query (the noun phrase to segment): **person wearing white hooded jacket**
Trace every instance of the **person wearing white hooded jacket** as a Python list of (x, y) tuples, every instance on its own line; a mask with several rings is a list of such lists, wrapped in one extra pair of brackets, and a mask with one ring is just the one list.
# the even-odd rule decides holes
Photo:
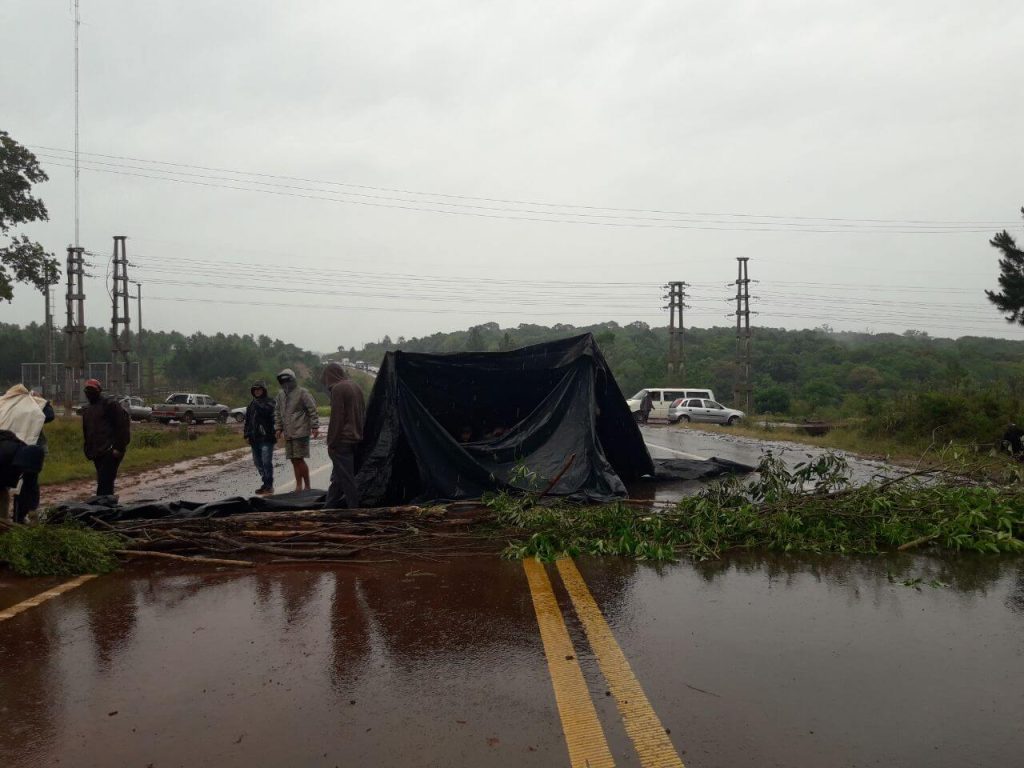
[(285, 455), (292, 463), (297, 491), (310, 488), (309, 469), (305, 460), (310, 454), (310, 437), (319, 438), (319, 419), (316, 403), (309, 391), (298, 385), (294, 371), (286, 367), (275, 377), (282, 388), (275, 399), (275, 429), (277, 438), (285, 438)]

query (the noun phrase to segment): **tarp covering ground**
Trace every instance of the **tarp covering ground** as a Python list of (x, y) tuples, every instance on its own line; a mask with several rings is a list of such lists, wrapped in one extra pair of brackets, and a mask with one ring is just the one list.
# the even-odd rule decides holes
[(358, 481), (363, 506), (379, 506), (431, 499), (466, 499), (504, 488), (543, 489), (563, 473), (549, 493), (603, 501), (627, 495), (624, 482), (654, 473), (654, 467), (638, 427), (613, 376), (591, 333), (505, 352), (438, 354), (388, 352), (382, 364), (371, 396), (362, 443), (357, 457)]
[[(76, 521), (91, 525), (129, 520), (219, 518), (255, 512), (278, 512), (318, 510), (323, 507), (326, 495), (323, 490), (312, 489), (270, 496), (230, 497), (208, 502), (151, 500), (122, 504), (113, 496), (99, 497), (59, 505), (52, 510), (50, 522)], [(712, 457), (706, 460), (674, 459), (656, 459), (653, 483), (703, 481), (729, 474), (750, 472), (752, 467), (727, 460)]]
[[(372, 391), (357, 462), (361, 507), (367, 508), (436, 501), (476, 500), (488, 492), (511, 489), (599, 502), (628, 496), (626, 484), (644, 478), (666, 481), (704, 480), (727, 473), (748, 472), (753, 468), (723, 460), (652, 460), (631, 411), (591, 333), (505, 352), (438, 354), (387, 352)], [(120, 506), (111, 498), (59, 506), (58, 519), (102, 520), (147, 519), (166, 517), (219, 517), (248, 512), (314, 509), (324, 504), (321, 491), (264, 498), (235, 497), (214, 502), (147, 502)]]

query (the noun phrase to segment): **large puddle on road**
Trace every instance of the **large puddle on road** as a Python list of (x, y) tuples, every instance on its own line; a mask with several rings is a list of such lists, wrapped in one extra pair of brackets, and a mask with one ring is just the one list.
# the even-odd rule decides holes
[[(61, 763), (78, 766), (165, 765), (566, 765), (566, 750), (522, 565), (485, 556), (439, 562), (406, 561), (369, 566), (261, 568), (254, 572), (190, 572), (177, 568), (134, 568), (97, 580), (0, 625), (0, 765), (11, 768)], [(1024, 650), (1024, 558), (993, 557), (931, 558), (908, 555), (888, 558), (736, 557), (712, 563), (653, 566), (615, 559), (582, 559), (579, 567), (663, 724), (689, 766), (1015, 765), (1024, 749), (1024, 695), (1019, 684)], [(636, 762), (603, 679), (563, 593), (559, 593), (570, 632), (614, 755), (621, 765)]]

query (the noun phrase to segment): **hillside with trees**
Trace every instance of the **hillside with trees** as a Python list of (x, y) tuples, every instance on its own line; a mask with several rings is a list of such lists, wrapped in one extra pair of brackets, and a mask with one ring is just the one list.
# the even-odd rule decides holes
[[(921, 389), (947, 390), (1002, 385), (1024, 387), (1024, 342), (982, 337), (936, 338), (920, 331), (908, 331), (901, 335), (836, 332), (824, 326), (814, 330), (756, 329), (753, 346), (754, 392), (758, 411), (800, 416), (830, 417), (860, 413), (878, 403)], [(386, 351), (397, 350), (440, 353), (507, 349), (592, 331), (626, 395), (646, 386), (707, 386), (725, 403), (730, 403), (739, 371), (735, 362), (735, 329), (728, 327), (686, 329), (684, 340), (686, 371), (683, 382), (667, 375), (668, 330), (637, 322), (622, 326), (611, 322), (584, 327), (523, 325), (505, 330), (493, 322), (462, 331), (392, 342), (389, 337), (359, 349), (339, 349), (347, 357), (378, 363)]]

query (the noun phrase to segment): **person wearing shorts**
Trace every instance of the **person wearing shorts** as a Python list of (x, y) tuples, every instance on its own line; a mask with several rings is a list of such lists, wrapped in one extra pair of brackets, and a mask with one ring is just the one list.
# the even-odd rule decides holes
[(309, 391), (298, 385), (294, 371), (286, 367), (276, 377), (281, 387), (275, 402), (275, 424), (276, 436), (285, 440), (285, 456), (292, 464), (297, 491), (310, 488), (309, 469), (305, 460), (310, 454), (310, 437), (319, 437), (319, 420), (316, 403)]
[(286, 440), (285, 449), (285, 456), (287, 460), (304, 459), (309, 458), (310, 454), (310, 437), (304, 438), (295, 438)]

